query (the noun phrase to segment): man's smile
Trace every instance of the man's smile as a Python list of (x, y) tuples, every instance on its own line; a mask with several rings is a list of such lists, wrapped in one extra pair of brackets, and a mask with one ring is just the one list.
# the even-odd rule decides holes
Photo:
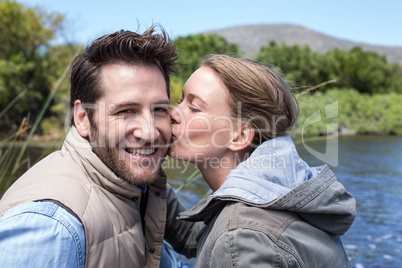
[(142, 149), (136, 148), (126, 148), (125, 150), (127, 153), (139, 156), (148, 156), (154, 154), (156, 150), (155, 148)]

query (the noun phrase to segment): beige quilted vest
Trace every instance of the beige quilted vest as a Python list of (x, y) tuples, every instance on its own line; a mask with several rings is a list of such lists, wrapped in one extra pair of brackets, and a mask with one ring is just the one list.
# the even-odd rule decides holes
[(51, 154), (30, 169), (9, 188), (0, 201), (0, 216), (13, 207), (26, 202), (49, 199), (56, 201), (79, 218), (84, 227), (86, 242), (86, 267), (159, 267), (160, 257), (166, 220), (166, 177), (163, 173), (149, 188), (147, 211), (145, 218), (145, 238), (144, 238), (139, 209), (141, 197), (141, 193), (137, 186), (131, 184), (117, 177), (92, 151), (89, 143), (79, 135), (73, 126), (68, 134), (61, 150)]

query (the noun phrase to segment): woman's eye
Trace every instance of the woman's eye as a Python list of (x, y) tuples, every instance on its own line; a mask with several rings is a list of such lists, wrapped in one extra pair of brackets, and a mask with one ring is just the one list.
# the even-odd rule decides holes
[(188, 106), (189, 109), (194, 112), (200, 112), (200, 109), (197, 108), (193, 106)]

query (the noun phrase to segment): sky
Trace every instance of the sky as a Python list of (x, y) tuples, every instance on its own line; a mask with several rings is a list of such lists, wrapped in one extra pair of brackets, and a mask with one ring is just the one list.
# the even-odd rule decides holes
[(66, 16), (66, 26), (62, 36), (58, 38), (58, 42), (68, 41), (85, 44), (102, 35), (122, 29), (141, 32), (154, 23), (160, 24), (173, 38), (201, 33), (210, 30), (216, 30), (239, 25), (274, 24), (288, 23), (301, 26), (333, 37), (375, 45), (394, 46), (402, 46), (402, 0), (339, 0), (335, 1), (319, 0), (228, 0), (201, 0), (197, 1), (161, 0), (140, 1), (132, 0), (16, 0), (22, 5), (31, 7), (40, 6), (47, 12), (57, 12)]

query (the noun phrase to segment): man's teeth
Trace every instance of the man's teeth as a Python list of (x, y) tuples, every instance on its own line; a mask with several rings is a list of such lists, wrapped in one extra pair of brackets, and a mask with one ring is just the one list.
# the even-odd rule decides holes
[(146, 156), (149, 155), (153, 154), (155, 152), (155, 148), (149, 149), (131, 149), (127, 148), (126, 151), (131, 154), (136, 155)]

